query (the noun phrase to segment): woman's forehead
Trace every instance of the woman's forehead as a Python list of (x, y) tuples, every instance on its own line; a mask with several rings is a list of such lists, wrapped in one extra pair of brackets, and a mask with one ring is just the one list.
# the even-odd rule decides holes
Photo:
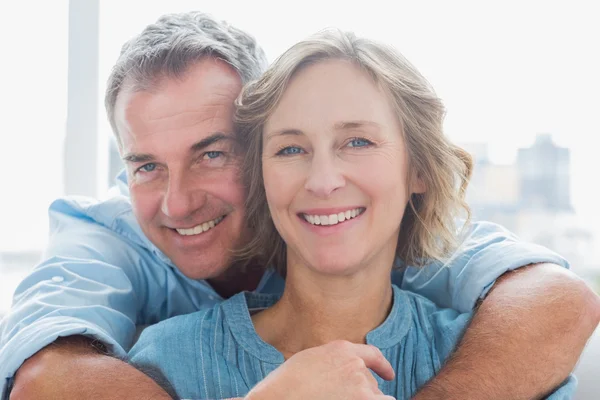
[(335, 126), (341, 123), (356, 121), (366, 121), (383, 126), (390, 124), (395, 115), (389, 98), (385, 93), (364, 70), (350, 62), (339, 60), (327, 60), (305, 67), (291, 79), (280, 100), (268, 119), (264, 131), (269, 131), (314, 124), (324, 124)]

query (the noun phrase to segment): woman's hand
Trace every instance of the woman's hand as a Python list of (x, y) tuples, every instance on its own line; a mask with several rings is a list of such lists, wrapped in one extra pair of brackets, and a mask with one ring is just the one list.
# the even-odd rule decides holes
[(303, 400), (307, 399), (316, 400), (334, 400), (338, 399), (349, 400), (365, 400), (378, 399), (393, 400), (393, 396), (386, 396), (379, 390), (377, 382), (373, 376), (371, 370), (385, 380), (394, 380), (395, 373), (391, 365), (377, 348), (371, 345), (355, 344), (345, 341), (335, 341), (325, 345), (305, 350), (294, 355), (253, 388), (244, 400)]

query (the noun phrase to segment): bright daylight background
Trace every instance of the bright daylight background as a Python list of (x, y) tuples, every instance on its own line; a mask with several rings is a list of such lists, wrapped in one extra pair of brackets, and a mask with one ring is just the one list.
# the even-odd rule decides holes
[[(92, 192), (103, 197), (113, 176), (116, 162), (109, 152), (111, 133), (104, 114), (103, 95), (106, 80), (123, 42), (164, 13), (200, 9), (255, 34), (271, 60), (295, 42), (324, 27), (335, 26), (395, 45), (430, 80), (447, 105), (446, 133), (455, 141), (464, 145), (479, 159), (469, 198), (478, 216), (504, 224), (525, 239), (549, 246), (569, 258), (575, 271), (600, 291), (600, 263), (599, 259), (600, 215), (598, 211), (598, 137), (600, 133), (600, 5), (593, 1), (386, 1), (370, 1), (352, 5), (346, 1), (305, 1), (297, 2), (249, 1), (156, 1), (78, 0), (91, 10), (97, 9), (98, 31), (89, 35), (91, 53), (72, 54), (72, 59), (97, 71), (73, 87), (72, 104), (85, 107), (76, 89), (95, 89), (97, 112), (88, 122), (97, 132), (86, 146), (93, 162), (88, 167), (67, 169), (66, 176), (77, 174), (92, 183)], [(78, 189), (65, 190), (65, 143), (67, 122), (69, 25), (69, 2), (65, 0), (44, 1), (0, 2), (0, 46), (2, 50), (0, 104), (0, 170), (4, 172), (0, 189), (0, 315), (9, 308), (11, 295), (20, 279), (35, 264), (47, 238), (47, 207), (54, 198)], [(600, 347), (596, 338), (580, 364), (581, 389), (577, 399), (592, 398), (600, 366)]]

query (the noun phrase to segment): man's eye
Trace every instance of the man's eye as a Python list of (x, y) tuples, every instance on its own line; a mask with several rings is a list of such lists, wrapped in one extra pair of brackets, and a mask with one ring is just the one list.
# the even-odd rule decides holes
[(208, 159), (214, 159), (219, 157), (223, 155), (223, 152), (221, 151), (209, 151), (205, 153), (203, 158)]
[(289, 146), (283, 148), (276, 153), (276, 155), (281, 156), (288, 156), (302, 154), (303, 150), (299, 147), (295, 146)]
[(366, 139), (362, 138), (355, 138), (348, 142), (348, 147), (364, 147), (368, 146), (372, 144), (372, 142)]
[(142, 172), (151, 172), (155, 170), (156, 168), (156, 164), (154, 163), (149, 163), (139, 167), (137, 171)]

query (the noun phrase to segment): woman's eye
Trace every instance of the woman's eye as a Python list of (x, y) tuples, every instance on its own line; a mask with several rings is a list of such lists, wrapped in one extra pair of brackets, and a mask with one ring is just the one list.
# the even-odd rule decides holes
[(215, 159), (223, 155), (223, 152), (221, 151), (209, 151), (205, 153), (204, 154), (204, 158), (207, 159)]
[(302, 154), (303, 150), (299, 147), (295, 146), (288, 146), (278, 151), (276, 155), (288, 156)]
[(372, 144), (372, 142), (366, 139), (362, 138), (355, 138), (348, 142), (348, 147), (364, 147), (368, 146)]

